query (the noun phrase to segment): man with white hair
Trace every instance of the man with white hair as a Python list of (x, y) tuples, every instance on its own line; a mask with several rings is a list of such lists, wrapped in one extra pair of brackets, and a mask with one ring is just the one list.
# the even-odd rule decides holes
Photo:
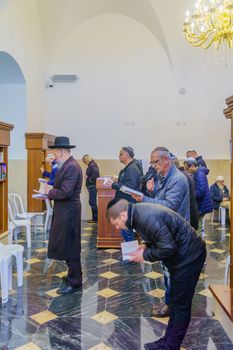
[(48, 249), (48, 258), (51, 259), (66, 261), (68, 269), (67, 277), (65, 277), (56, 293), (64, 295), (70, 294), (78, 290), (82, 285), (81, 252), (81, 207), (80, 196), (82, 185), (82, 181), (83, 177), (81, 168), (77, 161), (70, 155), (70, 149), (77, 147), (69, 143), (69, 138), (64, 136), (55, 137), (55, 144), (48, 147), (54, 150), (59, 170), (58, 171), (55, 180), (53, 190), (46, 186), (46, 192), (50, 200), (54, 200), (53, 216), (50, 231)]
[(220, 209), (218, 208), (220, 207), (224, 207), (228, 209), (230, 213), (230, 196), (228, 188), (225, 186), (224, 181), (224, 177), (220, 175), (216, 177), (216, 182), (212, 185), (210, 187), (210, 193), (213, 204), (213, 208), (216, 210)]

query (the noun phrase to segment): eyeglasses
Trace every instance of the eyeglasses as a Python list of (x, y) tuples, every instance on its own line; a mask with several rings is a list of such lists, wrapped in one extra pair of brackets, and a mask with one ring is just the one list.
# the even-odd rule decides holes
[(150, 164), (155, 165), (157, 165), (159, 163), (160, 159), (160, 158), (156, 160), (150, 162)]

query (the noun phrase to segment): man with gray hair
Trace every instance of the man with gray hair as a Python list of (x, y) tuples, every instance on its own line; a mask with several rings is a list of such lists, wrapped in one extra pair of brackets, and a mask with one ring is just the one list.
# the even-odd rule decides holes
[[(190, 207), (189, 186), (187, 178), (177, 168), (171, 161), (169, 150), (165, 147), (156, 147), (151, 153), (150, 163), (153, 165), (159, 176), (155, 186), (155, 182), (150, 181), (148, 188), (150, 191), (152, 197), (144, 196), (145, 195), (139, 196), (132, 195), (133, 198), (139, 202), (159, 204), (169, 208), (175, 211), (188, 221), (190, 221)], [(160, 307), (154, 306), (152, 312), (152, 316), (162, 317), (166, 317), (169, 313), (170, 293), (169, 288), (170, 283), (169, 274), (166, 268), (164, 270), (164, 281), (166, 289), (165, 298), (165, 304), (162, 304)]]

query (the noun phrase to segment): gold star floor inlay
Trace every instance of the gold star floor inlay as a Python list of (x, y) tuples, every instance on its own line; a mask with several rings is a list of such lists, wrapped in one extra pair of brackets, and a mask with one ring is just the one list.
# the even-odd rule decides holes
[(214, 241), (208, 240), (207, 240), (205, 240), (206, 244), (211, 245), (217, 242)]
[(116, 291), (109, 288), (105, 288), (107, 289), (104, 289), (100, 291), (99, 290), (96, 294), (105, 298), (108, 298), (116, 295), (120, 293)]
[(111, 350), (113, 349), (108, 346), (102, 343), (99, 344), (89, 349), (90, 350)]
[(169, 317), (165, 317), (161, 318), (157, 317), (152, 317), (153, 320), (157, 320), (156, 321), (161, 323), (167, 325), (169, 320)]
[(202, 295), (206, 297), (212, 298), (212, 294), (209, 289), (205, 289), (198, 293), (198, 294)]
[(47, 294), (49, 296), (54, 298), (55, 297), (62, 296), (58, 294), (57, 293), (57, 288), (56, 288), (54, 289), (53, 289), (49, 291), (45, 292), (45, 294)]
[(47, 322), (57, 318), (59, 316), (57, 316), (51, 312), (47, 310), (43, 311), (39, 313), (32, 315), (31, 318), (35, 321), (40, 324), (43, 324)]
[(48, 249), (46, 248), (41, 248), (34, 250), (39, 253), (42, 253), (47, 252)]
[(147, 294), (157, 298), (161, 298), (164, 297), (165, 293), (165, 291), (161, 289), (157, 288), (157, 289), (152, 290), (149, 292)]
[(32, 343), (28, 343), (22, 346), (15, 348), (15, 350), (41, 350), (41, 348), (40, 348), (31, 342)]
[(209, 276), (207, 274), (201, 273), (200, 274), (199, 279), (201, 280), (206, 278)]
[(105, 249), (104, 251), (108, 253), (112, 253), (119, 252), (119, 249)]
[[(28, 277), (28, 276), (32, 275), (32, 273), (25, 271), (23, 271), (23, 275), (24, 277)], [(17, 273), (13, 273), (13, 276), (16, 277), (17, 277)]]
[(215, 249), (210, 250), (210, 252), (215, 253), (216, 253), (220, 254), (225, 252), (226, 250), (219, 249), (215, 248)]
[(94, 320), (104, 325), (113, 321), (119, 318), (115, 315), (106, 311), (102, 311), (104, 312), (101, 312), (91, 317)]
[(25, 260), (26, 263), (33, 264), (40, 262), (41, 262), (41, 260), (36, 258), (32, 258), (32, 259)]
[(67, 275), (67, 271), (63, 271), (54, 275), (58, 277), (61, 278), (68, 276)]
[(100, 274), (100, 276), (108, 279), (111, 279), (116, 277), (120, 275), (119, 274), (112, 272), (108, 271), (110, 272), (107, 272)]
[(158, 273), (153, 271), (153, 272), (146, 273), (144, 276), (152, 279), (155, 279), (163, 277), (163, 274)]
[(119, 263), (119, 261), (118, 260), (109, 258), (110, 259), (103, 260), (103, 264), (104, 263), (108, 265), (115, 264), (115, 263)]

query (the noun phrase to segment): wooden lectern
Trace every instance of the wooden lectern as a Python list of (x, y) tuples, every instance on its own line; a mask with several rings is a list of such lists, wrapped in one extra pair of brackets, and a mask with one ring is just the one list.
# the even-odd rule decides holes
[(0, 239), (2, 234), (8, 230), (8, 147), (10, 144), (10, 132), (14, 127), (13, 125), (1, 122), (0, 123)]
[[(215, 302), (217, 303), (217, 307), (220, 312), (224, 312), (223, 316), (225, 325), (222, 324), (224, 328), (233, 341), (233, 163), (232, 159), (233, 155), (233, 148), (231, 143), (231, 213), (230, 236), (230, 254), (231, 258), (230, 271), (230, 281), (229, 285), (212, 285), (209, 287), (214, 297)], [(228, 107), (223, 111), (226, 118), (231, 120), (231, 140), (233, 140), (233, 96), (226, 99), (226, 103)], [(226, 320), (230, 321), (228, 322), (226, 327)]]
[(123, 240), (121, 236), (120, 231), (115, 228), (110, 224), (107, 224), (106, 217), (106, 211), (107, 205), (115, 196), (115, 190), (108, 186), (104, 185), (104, 178), (98, 178), (96, 184), (98, 196), (98, 227), (97, 248), (120, 248), (120, 244)]
[(38, 190), (39, 186), (38, 178), (41, 178), (42, 174), (41, 173), (40, 168), (44, 162), (48, 152), (48, 146), (54, 144), (55, 136), (50, 134), (42, 133), (26, 133), (25, 136), (26, 145), (27, 153), (27, 212), (43, 212), (45, 209), (44, 201), (38, 200), (32, 198), (33, 190)]

